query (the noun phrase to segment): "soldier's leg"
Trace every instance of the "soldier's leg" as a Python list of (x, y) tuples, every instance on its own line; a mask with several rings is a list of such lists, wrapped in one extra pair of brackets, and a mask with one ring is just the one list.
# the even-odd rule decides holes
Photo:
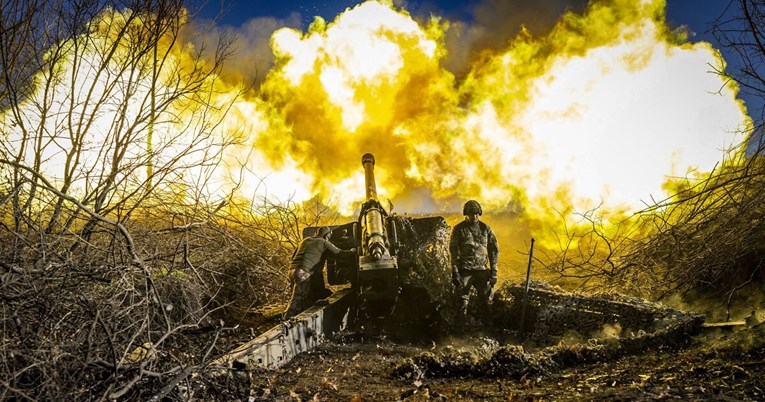
[[(289, 305), (284, 314), (282, 319), (288, 319), (298, 314), (311, 305), (306, 305), (310, 296), (310, 279), (307, 279), (294, 284), (292, 295)], [(313, 301), (310, 302), (312, 305)]]
[(327, 297), (327, 293), (328, 289), (325, 288), (323, 276), (321, 271), (313, 273), (310, 278), (311, 288), (311, 292), (317, 299), (321, 299)]
[(459, 312), (462, 318), (466, 318), (467, 314), (469, 302), (471, 286), (472, 271), (460, 270), (460, 289), (458, 289), (459, 301), (460, 305), (459, 308)]
[(482, 313), (486, 314), (490, 313), (490, 305), (491, 291), (492, 289), (489, 283), (490, 271), (486, 270), (482, 271), (476, 271), (473, 277), (473, 285), (476, 289), (481, 306)]
[[(308, 308), (315, 304), (315, 302), (321, 298), (322, 291), (316, 287), (317, 281), (315, 278), (318, 274), (314, 273), (306, 280), (307, 284), (307, 288), (306, 295), (304, 299), (304, 309)], [(323, 285), (323, 279), (322, 281), (322, 287)]]
[(324, 279), (324, 260), (322, 262), (313, 267), (313, 268), (310, 280), (311, 282), (311, 291), (316, 300), (321, 299), (327, 298), (333, 293), (326, 287)]

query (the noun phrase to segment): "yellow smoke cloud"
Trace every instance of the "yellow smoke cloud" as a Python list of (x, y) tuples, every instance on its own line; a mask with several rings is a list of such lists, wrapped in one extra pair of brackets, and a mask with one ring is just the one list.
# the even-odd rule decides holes
[[(360, 156), (368, 151), (376, 155), (378, 194), (395, 202), (399, 212), (455, 212), (468, 197), (478, 199), (488, 211), (509, 208), (537, 221), (551, 222), (576, 210), (583, 211), (599, 205), (606, 211), (629, 211), (642, 206), (642, 201), (666, 196), (662, 186), (672, 176), (702, 175), (723, 158), (723, 151), (740, 143), (747, 119), (735, 87), (708, 71), (708, 65), (722, 66), (717, 53), (708, 43), (691, 44), (669, 32), (664, 22), (664, 0), (604, 0), (594, 2), (581, 14), (566, 12), (548, 34), (536, 37), (524, 29), (504, 48), (472, 53), (477, 59), (464, 62), (471, 70), (457, 76), (447, 69), (447, 40), (451, 22), (435, 17), (420, 23), (405, 10), (385, 1), (368, 1), (342, 13), (331, 22), (317, 18), (306, 32), (281, 27), (270, 37), (275, 62), (259, 86), (243, 96), (234, 71), (226, 72), (226, 79), (208, 82), (207, 103), (220, 106), (221, 123), (213, 127), (195, 127), (182, 135), (213, 134), (194, 154), (204, 158), (206, 147), (222, 147), (224, 141), (233, 141), (202, 192), (223, 196), (236, 186), (239, 197), (256, 200), (263, 196), (279, 201), (317, 199), (350, 215), (365, 195)], [(170, 52), (172, 71), (193, 71), (194, 49), (184, 44)], [(195, 111), (176, 105), (177, 122), (157, 124), (157, 139), (176, 138), (175, 123), (188, 123)], [(194, 186), (213, 164), (190, 168), (184, 179)], [(107, 133), (117, 111), (102, 111), (98, 117)], [(110, 18), (119, 18), (118, 12), (98, 22), (108, 31)], [(141, 135), (136, 142), (136, 156), (146, 141)], [(172, 146), (156, 158), (172, 158)], [(184, 77), (162, 76), (169, 85)], [(255, 73), (247, 69), (239, 76), (252, 78)]]
[(664, 22), (664, 1), (610, 1), (594, 2), (582, 15), (567, 12), (547, 36), (533, 37), (523, 30), (505, 49), (477, 60), (467, 78), (460, 80), (442, 66), (445, 55), (444, 38), (450, 23), (435, 18), (426, 24), (419, 24), (405, 11), (385, 2), (369, 1), (347, 11), (328, 23), (318, 18), (306, 33), (290, 29), (277, 30), (271, 39), (276, 61), (257, 97), (269, 120), (269, 129), (251, 133), (262, 166), (281, 172), (297, 168), (299, 180), (280, 184), (286, 190), (340, 204), (342, 210), (349, 213), (364, 194), (359, 156), (367, 151), (376, 154), (379, 193), (418, 212), (420, 204), (453, 210), (464, 198), (479, 198), (488, 208), (519, 207), (532, 215), (549, 216), (603, 205), (610, 210), (635, 209), (651, 198), (664, 198), (662, 184), (671, 177), (707, 171), (722, 158), (723, 152), (743, 140), (739, 130), (748, 120), (736, 96), (736, 89), (708, 71), (708, 66), (723, 63), (707, 43), (689, 44), (669, 32)]

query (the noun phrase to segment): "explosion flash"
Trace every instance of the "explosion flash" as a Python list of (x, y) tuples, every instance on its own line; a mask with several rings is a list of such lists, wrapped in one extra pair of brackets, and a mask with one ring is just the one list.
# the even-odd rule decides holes
[[(434, 18), (427, 26), (418, 25), (407, 12), (382, 2), (370, 1), (349, 10), (328, 24), (318, 18), (306, 34), (288, 28), (277, 31), (271, 40), (278, 61), (261, 88), (270, 116), (279, 116), (276, 130), (254, 131), (252, 144), (273, 169), (281, 170), (286, 160), (311, 178), (310, 189), (300, 193), (333, 200), (349, 213), (360, 187), (357, 153), (373, 150), (380, 160), (380, 188), (410, 210), (424, 211), (419, 205), (437, 205), (442, 209), (456, 209), (451, 199), (480, 198), (491, 208), (518, 207), (526, 211), (586, 209), (604, 203), (609, 209), (636, 208), (651, 197), (664, 198), (662, 186), (667, 180), (709, 171), (723, 156), (723, 152), (739, 145), (747, 118), (733, 86), (709, 71), (709, 66), (724, 63), (707, 43), (689, 44), (674, 36), (664, 24), (664, 1), (603, 1), (592, 4), (583, 15), (567, 13), (547, 36), (536, 38), (522, 32), (505, 50), (477, 63), (467, 78), (459, 81), (440, 64), (447, 51), (442, 40), (449, 23)], [(285, 184), (285, 190), (301, 186), (297, 183)]]
[[(512, 209), (540, 222), (600, 205), (607, 211), (633, 211), (649, 199), (666, 197), (662, 189), (668, 180), (706, 174), (743, 140), (748, 120), (734, 85), (709, 72), (709, 64), (722, 70), (724, 62), (708, 43), (690, 44), (667, 28), (664, 18), (665, 0), (604, 0), (592, 2), (582, 15), (567, 12), (547, 35), (535, 37), (523, 30), (502, 51), (482, 52), (467, 75), (458, 77), (443, 66), (449, 51), (445, 39), (451, 22), (434, 17), (424, 24), (387, 1), (368, 1), (344, 12), (329, 23), (317, 17), (306, 33), (287, 27), (274, 32), (270, 41), (276, 61), (260, 86), (241, 96), (241, 87), (208, 81), (204, 87), (210, 104), (221, 105), (221, 124), (212, 127), (193, 127), (194, 111), (177, 105), (172, 111), (176, 122), (184, 122), (184, 132), (178, 133), (172, 120), (158, 121), (154, 160), (169, 159), (180, 145), (163, 146), (162, 139), (191, 138), (178, 143), (192, 147), (200, 161), (186, 161), (190, 169), (174, 183), (200, 187), (199, 177), (210, 173), (205, 161), (211, 148), (221, 149), (222, 159), (201, 191), (222, 197), (234, 191), (242, 198), (302, 201), (317, 199), (350, 215), (362, 196), (363, 178), (358, 167), (359, 155), (372, 151), (378, 159), (377, 174), (381, 198), (394, 200), (403, 212), (453, 213), (466, 198), (480, 199), (488, 210)], [(105, 108), (95, 118), (106, 133), (120, 111)], [(173, 65), (180, 66), (195, 52), (188, 46), (171, 53)], [(60, 108), (83, 94), (63, 87), (63, 98), (52, 103)], [(147, 140), (143, 134), (135, 138), (136, 165), (151, 163), (139, 158)], [(3, 130), (13, 144), (14, 117), (3, 115)], [(28, 127), (45, 119), (32, 113), (21, 118)], [(50, 172), (63, 162), (53, 155), (44, 158)], [(160, 73), (162, 84), (170, 86), (179, 78)], [(50, 133), (67, 122), (49, 118)], [(203, 141), (193, 140), (195, 130), (211, 136)], [(76, 71), (78, 67), (66, 63), (61, 68)], [(86, 157), (97, 159), (103, 156), (96, 152)], [(85, 73), (77, 79), (94, 80)], [(149, 87), (137, 88), (144, 95)]]

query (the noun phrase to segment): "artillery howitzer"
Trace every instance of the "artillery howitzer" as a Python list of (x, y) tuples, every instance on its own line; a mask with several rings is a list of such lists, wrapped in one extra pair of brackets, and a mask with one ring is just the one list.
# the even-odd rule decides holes
[[(422, 335), (427, 328), (449, 330), (454, 321), (454, 309), (449, 306), (453, 299), (448, 249), (450, 228), (443, 217), (402, 217), (385, 210), (378, 200), (374, 172), (375, 158), (370, 153), (361, 157), (365, 173), (366, 199), (361, 206), (357, 220), (332, 227), (331, 242), (343, 249), (357, 248), (357, 254), (327, 255), (327, 279), (330, 285), (351, 284), (350, 288), (342, 289), (287, 321), (281, 323), (215, 361), (213, 366), (278, 368), (285, 364), (298, 354), (312, 349), (322, 340), (346, 329), (360, 310), (370, 317), (385, 317), (383, 324), (420, 323), (418, 335)], [(698, 331), (703, 322), (703, 317), (624, 297), (604, 297), (570, 294), (564, 291), (535, 285), (530, 291), (528, 281), (526, 287), (514, 286), (507, 283), (501, 286), (493, 305), (493, 327), (501, 331), (515, 331), (522, 322), (530, 329), (532, 339), (540, 344), (547, 340), (557, 340), (567, 329), (585, 333), (598, 332), (607, 324), (615, 327), (624, 325), (626, 333), (639, 335), (619, 338), (616, 349), (603, 352), (607, 356), (619, 356), (640, 351), (653, 344), (675, 343)], [(456, 358), (451, 361), (439, 361), (430, 351), (396, 368), (396, 373), (410, 378), (416, 372), (437, 376), (445, 372), (491, 374), (515, 373), (515, 362), (525, 363), (529, 358), (516, 350), (513, 344), (498, 349), (492, 358), (466, 368), (458, 365), (466, 359)], [(541, 368), (561, 365), (560, 359), (572, 360), (568, 350), (562, 350), (546, 360), (539, 359)], [(598, 357), (603, 348), (599, 345), (587, 350), (588, 356), (574, 356), (584, 362)], [(303, 237), (314, 235), (319, 227), (308, 227), (303, 230)], [(519, 370), (526, 374), (528, 367), (523, 363)], [(528, 306), (528, 315), (522, 312)]]
[[(447, 304), (451, 297), (451, 285), (448, 258), (448, 240), (450, 229), (445, 219), (439, 216), (413, 218), (394, 215), (385, 210), (378, 199), (374, 173), (375, 158), (370, 153), (361, 157), (365, 173), (366, 200), (362, 203), (357, 221), (332, 226), (331, 241), (341, 249), (357, 248), (357, 254), (342, 253), (327, 256), (327, 280), (330, 285), (351, 284), (350, 288), (338, 290), (322, 302), (318, 303), (287, 321), (277, 325), (249, 342), (242, 345), (216, 361), (215, 365), (228, 366), (239, 363), (249, 367), (275, 368), (285, 364), (297, 354), (312, 349), (325, 337), (347, 328), (354, 318), (373, 317), (385, 317), (404, 322), (437, 320), (440, 313), (438, 307)], [(319, 227), (305, 227), (303, 237), (315, 235)]]
[[(361, 207), (357, 221), (335, 226), (330, 239), (334, 244), (343, 249), (356, 248), (359, 252), (355, 255), (341, 254), (327, 257), (327, 280), (330, 285), (341, 285), (350, 283), (357, 293), (360, 307), (369, 315), (384, 315), (392, 311), (400, 293), (398, 252), (399, 248), (395, 219), (387, 212), (378, 199), (374, 170), (375, 160), (373, 154), (367, 153), (361, 157), (365, 175), (366, 200)], [(314, 227), (306, 227), (303, 232), (304, 237), (314, 234), (318, 228)]]
[[(365, 175), (365, 200), (362, 204), (356, 221), (334, 226), (330, 240), (341, 249), (357, 248), (359, 254), (353, 255), (345, 253), (327, 256), (327, 282), (331, 285), (351, 284), (351, 288), (357, 297), (356, 306), (363, 316), (374, 317), (387, 316), (393, 314), (406, 321), (406, 316), (421, 317), (434, 313), (433, 309), (451, 302), (451, 292), (448, 247), (450, 227), (442, 216), (412, 217), (391, 214), (381, 204), (378, 198), (374, 172), (375, 157), (368, 153), (361, 156)], [(303, 230), (303, 236), (314, 235), (318, 227), (308, 227)], [(407, 299), (404, 303), (396, 303), (402, 299)]]

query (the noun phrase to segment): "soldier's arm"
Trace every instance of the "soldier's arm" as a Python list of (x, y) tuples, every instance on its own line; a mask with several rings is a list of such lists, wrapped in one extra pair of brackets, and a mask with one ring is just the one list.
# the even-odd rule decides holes
[(451, 260), (452, 270), (455, 271), (457, 270), (457, 262), (459, 255), (460, 233), (455, 226), (452, 231), (450, 239), (449, 248)]
[(454, 260), (458, 252), (458, 246), (459, 242), (457, 238), (458, 237), (458, 233), (456, 228), (455, 227), (452, 231), (450, 238), (449, 248), (450, 256), (451, 254), (453, 260), (452, 262), (454, 265), (455, 261)]
[(457, 231), (456, 227), (452, 230), (449, 247), (451, 263), (452, 275), (452, 282), (456, 288), (460, 288), (461, 280), (457, 264), (459, 248), (459, 242), (460, 242), (458, 229)]
[(488, 231), (487, 242), (487, 248), (490, 265), (491, 272), (493, 276), (496, 276), (499, 252), (498, 243), (496, 238), (491, 228), (487, 226)]
[(348, 250), (343, 250), (334, 245), (331, 241), (325, 239), (326, 250), (330, 251), (332, 254), (347, 253), (354, 253), (356, 252), (356, 248), (352, 248)]

